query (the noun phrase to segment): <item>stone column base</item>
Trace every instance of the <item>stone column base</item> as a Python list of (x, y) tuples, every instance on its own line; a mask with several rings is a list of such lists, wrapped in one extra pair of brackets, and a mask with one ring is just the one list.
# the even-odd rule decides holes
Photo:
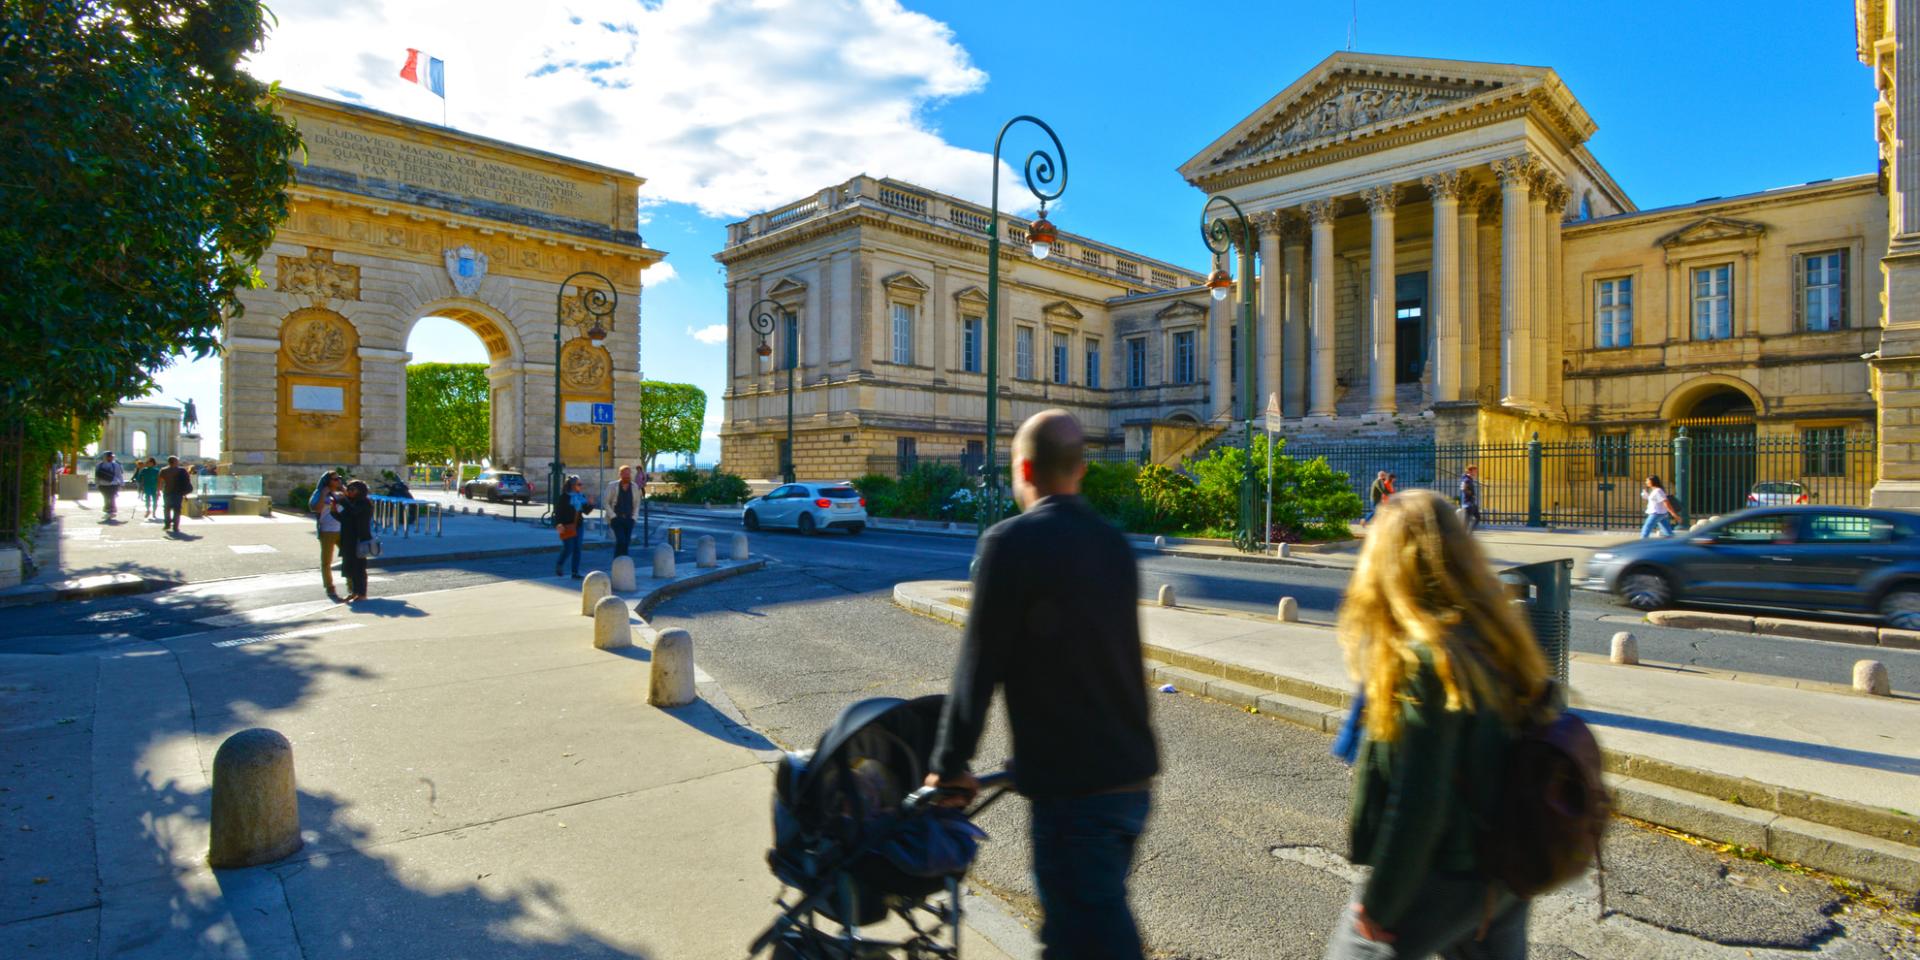
[(1920, 510), (1920, 480), (1881, 480), (1873, 486), (1870, 492), (1870, 506), (1877, 508), (1909, 510)]

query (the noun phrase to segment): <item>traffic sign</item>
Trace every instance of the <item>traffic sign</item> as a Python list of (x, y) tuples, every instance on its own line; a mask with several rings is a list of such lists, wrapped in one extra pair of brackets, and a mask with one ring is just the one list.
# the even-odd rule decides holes
[(610, 403), (593, 403), (591, 413), (591, 423), (597, 425), (610, 425), (614, 423), (614, 405)]

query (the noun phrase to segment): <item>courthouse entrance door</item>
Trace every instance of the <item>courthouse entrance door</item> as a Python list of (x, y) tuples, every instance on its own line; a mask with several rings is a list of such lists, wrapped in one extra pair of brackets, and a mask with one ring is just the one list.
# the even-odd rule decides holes
[(1417, 383), (1421, 381), (1427, 359), (1427, 339), (1428, 335), (1426, 311), (1428, 288), (1428, 273), (1421, 271), (1396, 276), (1395, 331), (1396, 338), (1395, 357), (1395, 383)]
[(1681, 497), (1685, 516), (1690, 520), (1742, 509), (1756, 479), (1756, 412), (1750, 399), (1739, 390), (1727, 389), (1711, 393), (1695, 404), (1686, 417), (1672, 424), (1674, 434), (1683, 426), (1692, 440), (1690, 470), (1686, 489), (1674, 491)]

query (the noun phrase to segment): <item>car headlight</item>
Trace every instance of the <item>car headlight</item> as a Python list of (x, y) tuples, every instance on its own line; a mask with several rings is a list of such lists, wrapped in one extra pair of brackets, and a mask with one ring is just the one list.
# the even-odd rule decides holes
[(1589, 558), (1593, 562), (1600, 562), (1611, 561), (1617, 559), (1616, 555), (1610, 552), (1596, 552)]

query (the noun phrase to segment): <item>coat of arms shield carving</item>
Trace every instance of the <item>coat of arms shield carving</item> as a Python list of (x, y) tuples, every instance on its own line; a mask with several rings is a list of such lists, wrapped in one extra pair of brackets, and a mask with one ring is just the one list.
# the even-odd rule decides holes
[(461, 296), (471, 297), (476, 294), (488, 268), (489, 263), (487, 255), (474, 249), (469, 244), (444, 251), (445, 263), (452, 285)]

